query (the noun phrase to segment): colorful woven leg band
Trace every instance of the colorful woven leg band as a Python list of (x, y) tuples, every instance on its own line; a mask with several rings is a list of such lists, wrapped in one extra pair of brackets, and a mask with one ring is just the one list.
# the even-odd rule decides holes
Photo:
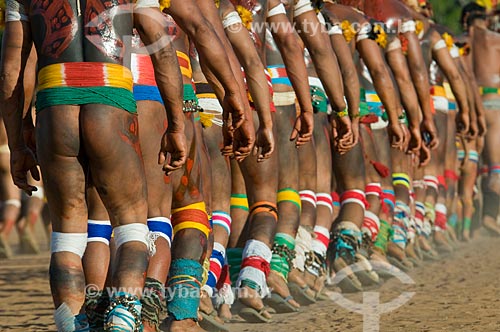
[(241, 209), (245, 211), (249, 211), (249, 207), (248, 203), (247, 196), (246, 194), (231, 194), (230, 204), (230, 208), (233, 209)]
[(259, 201), (252, 205), (250, 209), (250, 214), (248, 215), (252, 216), (255, 215), (259, 213), (267, 213), (271, 215), (272, 215), (275, 220), (278, 220), (278, 211), (276, 205), (271, 202), (265, 201)]
[(208, 236), (211, 231), (210, 225), (204, 202), (197, 203), (191, 204), (185, 207), (172, 210), (172, 222), (174, 235), (178, 232), (185, 229), (197, 229), (208, 237)]
[(436, 232), (437, 231), (445, 231), (447, 227), (447, 209), (445, 205), (441, 203), (437, 203), (435, 206), (435, 215), (436, 215), (434, 224)]
[(407, 240), (407, 229), (404, 224), (403, 221), (398, 219), (394, 218), (392, 226), (393, 232), (392, 236), (391, 241), (400, 247), (400, 248), (404, 249), (406, 248)]
[(110, 304), (105, 312), (106, 318), (105, 331), (130, 331), (139, 332), (143, 329), (141, 318), (142, 304), (138, 297), (129, 293), (122, 292), (118, 292), (110, 297)]
[(392, 237), (392, 233), (393, 233), (391, 226), (386, 221), (382, 220), (380, 220), (380, 227), (379, 232), (376, 239), (374, 243), (374, 246), (380, 249), (385, 253), (387, 250), (387, 245), (390, 237)]
[(169, 273), (167, 300), (168, 315), (177, 320), (191, 319), (197, 321), (198, 317), (197, 313), (200, 299), (200, 290), (203, 271), (202, 265), (198, 261), (187, 259), (177, 259), (172, 261)]
[(243, 258), (237, 284), (236, 282), (237, 287), (246, 286), (255, 290), (259, 293), (261, 297), (266, 296), (269, 292), (266, 281), (270, 271), (270, 263), (272, 255), (271, 250), (266, 244), (260, 241), (251, 239), (247, 241), (243, 252)]
[(327, 251), (328, 246), (330, 241), (330, 231), (326, 228), (322, 226), (315, 226), (314, 229), (314, 233), (315, 237), (313, 241), (312, 246), (313, 251), (319, 253), (323, 256), (325, 256)]
[(392, 177), (393, 179), (393, 184), (394, 186), (399, 185), (406, 187), (409, 191), (411, 187), (411, 181), (409, 175), (405, 173), (393, 173)]
[[(210, 268), (208, 276), (207, 285), (212, 289), (216, 287), (218, 281), (221, 274), (222, 268), (225, 264), (225, 256), (226, 254), (225, 247), (221, 244), (215, 241), (214, 244), (211, 257), (210, 258)], [(213, 294), (209, 294), (210, 296)]]
[(270, 266), (272, 270), (278, 272), (286, 281), (292, 266), (292, 262), (295, 255), (294, 251), (295, 247), (295, 239), (291, 236), (287, 234), (283, 233), (277, 233), (275, 237), (272, 249), (272, 257)]
[(285, 188), (280, 190), (279, 190), (277, 194), (277, 204), (287, 202), (293, 203), (300, 211), (301, 207), (301, 201), (299, 193), (295, 190), (291, 188)]
[(395, 207), (395, 195), (394, 190), (390, 189), (384, 189), (382, 192), (382, 209), (384, 213), (388, 214), (393, 212)]
[(372, 241), (375, 241), (379, 232), (380, 226), (380, 221), (378, 216), (374, 213), (366, 209), (364, 219), (362, 226), (362, 229), (363, 233), (367, 234)]
[(102, 331), (104, 327), (105, 317), (104, 311), (108, 308), (110, 301), (109, 296), (107, 291), (100, 291), (90, 294), (85, 294), (86, 297), (84, 306), (87, 317), (89, 322), (90, 330), (93, 331)]
[(433, 225), (436, 217), (435, 208), (433, 204), (429, 202), (425, 202), (424, 204), (425, 210), (425, 219), (426, 219)]
[(214, 227), (217, 226), (221, 227), (227, 232), (228, 236), (231, 234), (231, 226), (232, 220), (230, 214), (227, 213), (223, 211), (219, 211), (217, 210), (212, 212), (212, 222)]
[(490, 165), (489, 170), (489, 174), (500, 174), (500, 165)]
[(63, 303), (55, 310), (54, 315), (55, 324), (59, 332), (90, 332), (89, 324), (87, 319), (86, 314), (82, 314), (74, 315), (69, 307), (66, 303)]
[(347, 264), (351, 264), (355, 262), (355, 255), (360, 246), (361, 242), (361, 233), (358, 227), (354, 223), (345, 221), (339, 223), (334, 233), (334, 237), (333, 239), (335, 251), (335, 259), (342, 258)]
[(155, 327), (158, 332), (160, 324), (166, 316), (167, 309), (166, 306), (165, 293), (165, 289), (164, 284), (154, 278), (146, 277), (143, 294), (141, 299), (142, 309), (141, 316), (143, 322), (147, 322), (151, 325)]
[(313, 240), (312, 233), (309, 228), (303, 227), (305, 226), (300, 225), (297, 232), (295, 239), (295, 256), (293, 260), (293, 267), (302, 272), (304, 271), (306, 264), (307, 256), (312, 250), (312, 244)]

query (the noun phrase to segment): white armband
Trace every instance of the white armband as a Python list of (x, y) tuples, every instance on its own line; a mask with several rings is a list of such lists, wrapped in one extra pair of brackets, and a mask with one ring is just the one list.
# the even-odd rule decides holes
[(282, 14), (286, 15), (286, 11), (284, 6), (281, 2), (280, 4), (274, 7), (268, 11), (267, 19), (268, 18), (281, 14)]
[(313, 8), (310, 0), (295, 0), (297, 1), (294, 6), (294, 12), (293, 16), (294, 18), (299, 16), (307, 12), (315, 10)]
[(460, 49), (455, 45), (453, 45), (450, 51), (450, 55), (454, 58), (459, 58), (460, 56)]
[(237, 12), (235, 11), (231, 11), (223, 18), (222, 22), (224, 29), (236, 24), (242, 24), (242, 22), (241, 18)]
[(141, 8), (160, 8), (160, 5), (158, 0), (136, 0), (134, 8), (136, 9)]
[(441, 39), (431, 48), (435, 51), (438, 51), (439, 50), (447, 47), (446, 42), (442, 39)]
[(399, 38), (394, 38), (394, 40), (389, 43), (386, 49), (386, 53), (387, 53), (394, 50), (401, 49), (402, 47), (401, 42)]
[(372, 30), (372, 28), (371, 24), (367, 23), (366, 23), (362, 25), (358, 33), (357, 34), (356, 42), (359, 42), (370, 37), (369, 35)]
[(317, 17), (320, 23), (324, 26), (326, 26), (326, 22), (324, 17), (320, 11), (317, 15)]
[(401, 33), (404, 33), (402, 34), (409, 32), (416, 32), (416, 25), (415, 21), (411, 20), (408, 21), (404, 22), (403, 22), (401, 26)]
[(343, 35), (343, 33), (342, 29), (339, 24), (335, 24), (329, 29), (328, 34), (331, 35)]
[(6, 5), (6, 13), (5, 20), (6, 22), (23, 21), (29, 21), (28, 15), (26, 13), (25, 8), (23, 3), (19, 3), (18, 1), (14, 0), (7, 0)]

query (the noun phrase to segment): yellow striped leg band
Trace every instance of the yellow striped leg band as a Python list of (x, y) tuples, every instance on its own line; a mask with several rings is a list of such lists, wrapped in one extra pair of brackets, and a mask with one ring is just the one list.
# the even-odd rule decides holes
[(299, 193), (295, 190), (291, 188), (286, 188), (279, 190), (277, 194), (277, 202), (278, 204), (284, 202), (290, 202), (296, 205), (299, 210), (301, 209), (301, 199)]
[(249, 208), (247, 196), (246, 194), (231, 194), (230, 204), (230, 208), (233, 209), (241, 209), (248, 212)]
[(401, 185), (409, 189), (410, 191), (411, 185), (411, 180), (408, 174), (404, 173), (393, 173), (392, 177), (393, 179), (393, 184), (394, 186), (399, 185)]

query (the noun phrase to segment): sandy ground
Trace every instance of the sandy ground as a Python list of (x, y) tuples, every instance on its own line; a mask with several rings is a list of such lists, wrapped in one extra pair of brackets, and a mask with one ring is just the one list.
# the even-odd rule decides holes
[[(426, 263), (408, 274), (416, 282), (412, 285), (404, 284), (395, 279), (388, 280), (379, 290), (381, 303), (393, 300), (403, 292), (416, 292), (411, 300), (396, 310), (382, 315), (380, 323), (380, 331), (385, 332), (407, 331), (412, 332), (464, 331), (469, 332), (477, 331), (490, 332), (500, 331), (500, 281), (500, 239), (484, 238), (477, 239), (469, 244), (460, 246), (451, 256), (438, 262)], [(52, 321), (53, 312), (48, 280), (48, 253), (35, 256), (18, 256), (11, 260), (0, 260), (0, 331), (56, 331)], [(231, 331), (246, 331), (250, 332), (279, 331), (295, 332), (302, 331), (363, 331), (363, 319), (361, 315), (347, 311), (332, 301), (323, 301), (304, 308), (299, 313), (284, 315), (275, 315), (273, 323), (253, 325), (236, 320), (228, 325)], [(348, 296), (353, 301), (362, 302), (361, 294)]]

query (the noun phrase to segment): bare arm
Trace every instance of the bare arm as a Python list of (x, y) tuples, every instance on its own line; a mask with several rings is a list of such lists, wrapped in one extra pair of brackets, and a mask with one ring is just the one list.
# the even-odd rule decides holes
[(331, 44), (338, 60), (342, 76), (343, 86), (344, 88), (350, 115), (355, 120), (359, 114), (360, 94), (360, 84), (356, 68), (351, 51), (342, 34), (334, 34), (330, 36)]
[[(282, 56), (286, 67), (287, 73), (295, 92), (302, 112), (313, 112), (310, 95), (307, 70), (304, 62), (303, 51), (298, 42), (297, 37), (294, 32), (291, 24), (286, 15), (280, 14), (268, 18), (268, 22), (274, 27), (278, 27), (271, 31)], [(272, 3), (278, 0), (270, 1), (270, 8), (274, 7)]]
[(219, 15), (214, 3), (210, 1), (202, 1), (185, 0), (181, 1), (175, 1), (169, 9), (169, 12), (175, 20), (188, 35), (195, 44), (196, 48), (200, 55), (200, 63), (207, 78), (217, 92), (218, 81), (225, 88), (223, 97), (218, 91), (218, 96), (224, 110), (224, 120), (223, 131), (225, 139), (225, 151), (234, 151), (235, 157), (239, 162), (249, 155), (255, 141), (255, 134), (253, 126), (253, 119), (250, 114), (251, 110), (246, 99), (246, 94), (239, 63), (225, 35)]
[(5, 126), (7, 132), (9, 148), (11, 152), (11, 172), (15, 184), (29, 194), (38, 189), (28, 184), (27, 175), (29, 170), (36, 181), (40, 179), (36, 164), (34, 153), (26, 146), (23, 135), (24, 88), (23, 79), (26, 66), (32, 47), (31, 30), (28, 22), (20, 21), (14, 22), (7, 22), (4, 30), (3, 39), (0, 70), (0, 103)]
[[(264, 66), (261, 60), (247, 29), (240, 23), (232, 25), (230, 29), (225, 29), (226, 34), (238, 59), (245, 71), (246, 81), (256, 107), (260, 124), (270, 128), (272, 124), (270, 112), (270, 105), (271, 99)], [(231, 12), (235, 13), (234, 8), (225, 11), (225, 15)]]
[(135, 11), (134, 16), (134, 25), (146, 47), (153, 45), (158, 45), (149, 51), (154, 68), (156, 82), (164, 102), (168, 120), (168, 131), (184, 131), (183, 100), (183, 87), (182, 78), (175, 50), (169, 40), (170, 39), (161, 23), (164, 19), (160, 11), (156, 8), (142, 8)]
[[(247, 85), (253, 100), (257, 114), (259, 118), (259, 128), (256, 136), (256, 148), (262, 148), (261, 153), (258, 157), (258, 162), (270, 157), (274, 149), (274, 140), (272, 130), (272, 122), (270, 106), (271, 98), (268, 84), (263, 65), (256, 48), (246, 28), (245, 29), (240, 21), (226, 27), (225, 31), (238, 59), (245, 71)], [(228, 2), (221, 2), (220, 10), (224, 26), (229, 23), (229, 17), (239, 17), (233, 6)]]
[[(165, 105), (168, 122), (167, 130), (162, 139), (158, 162), (163, 165), (163, 170), (168, 174), (175, 170), (180, 168), (185, 163), (187, 156), (187, 146), (184, 131), (183, 96), (183, 84), (176, 53), (171, 44), (163, 26), (164, 18), (158, 8), (139, 8), (134, 13), (134, 24), (145, 46), (149, 47), (149, 51), (154, 69), (156, 82)], [(170, 162), (167, 158), (167, 152), (171, 155)]]
[(411, 76), (417, 93), (423, 116), (422, 126), (422, 130), (429, 134), (431, 140), (429, 146), (433, 149), (437, 147), (439, 143), (439, 141), (431, 110), (431, 103), (429, 79), (426, 65), (423, 56), (419, 41), (415, 33), (413, 32), (406, 32), (404, 35), (408, 42), (408, 53), (407, 58)]
[(407, 114), (410, 132), (412, 136), (410, 141), (409, 150), (417, 154), (421, 147), (420, 120), (420, 109), (418, 101), (418, 97), (413, 84), (411, 80), (407, 62), (400, 48), (389, 51), (386, 55), (387, 62), (392, 71), (400, 92), (401, 91), (405, 93), (400, 93), (401, 101)]
[[(349, 149), (357, 143), (359, 139), (359, 117), (360, 95), (360, 84), (355, 65), (353, 60), (351, 51), (342, 34), (332, 34), (330, 37), (331, 44), (338, 60), (341, 72), (344, 89), (349, 111), (351, 117), (353, 137), (352, 143), (344, 147), (339, 143), (339, 153)], [(331, 117), (334, 119), (337, 117)]]
[(181, 1), (172, 1), (171, 6), (166, 10), (174, 19), (177, 24), (188, 34), (190, 38), (195, 44), (196, 48), (199, 53), (201, 58), (205, 59), (207, 65), (223, 86), (226, 94), (239, 94), (239, 89), (238, 84), (234, 77), (231, 67), (227, 66), (229, 60), (224, 47), (217, 35), (213, 27), (203, 14), (197, 4), (194, 0), (183, 0)]
[(342, 88), (342, 78), (336, 56), (331, 47), (331, 43), (328, 43), (328, 35), (318, 18), (312, 9), (294, 18), (300, 36), (310, 53), (316, 72), (322, 83), (333, 107), (335, 112), (340, 112), (345, 110), (344, 92)]
[(468, 122), (469, 112), (469, 106), (467, 98), (467, 92), (463, 81), (458, 69), (453, 60), (447, 47), (438, 48), (436, 45), (442, 44), (446, 45), (437, 31), (433, 31), (431, 36), (432, 54), (433, 58), (437, 63), (449, 82), (458, 104), (460, 115), (463, 119), (461, 122), (461, 126), (457, 127), (457, 131), (462, 134), (467, 133), (469, 124)]
[(398, 120), (399, 115), (402, 114), (398, 92), (394, 85), (388, 69), (382, 56), (380, 48), (375, 41), (368, 39), (364, 39), (357, 43), (357, 48), (362, 58), (368, 69), (373, 80), (374, 87), (384, 106), (388, 115), (392, 138), (391, 145), (395, 148), (403, 149), (405, 141), (404, 138), (404, 134)]

